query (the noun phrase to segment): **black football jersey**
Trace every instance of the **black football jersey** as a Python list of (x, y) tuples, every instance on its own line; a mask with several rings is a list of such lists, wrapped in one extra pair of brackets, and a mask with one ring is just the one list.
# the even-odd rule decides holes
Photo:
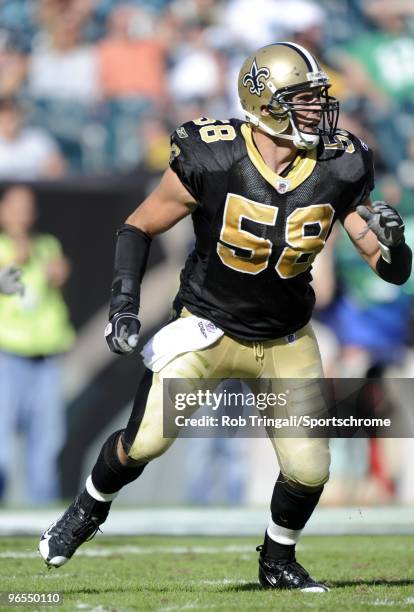
[(199, 204), (192, 215), (195, 234), (195, 245), (182, 271), (178, 300), (192, 313), (210, 320), (230, 335), (249, 340), (267, 340), (285, 336), (303, 327), (310, 319), (315, 300), (314, 292), (310, 285), (312, 263), (318, 252), (322, 249), (336, 219), (362, 202), (373, 188), (373, 164), (371, 150), (351, 133), (341, 131), (331, 139), (324, 136), (316, 150), (300, 152), (288, 171), (281, 176), (272, 171), (264, 162), (253, 141), (251, 125), (236, 119), (224, 121), (202, 118), (186, 123), (172, 134), (170, 166)]

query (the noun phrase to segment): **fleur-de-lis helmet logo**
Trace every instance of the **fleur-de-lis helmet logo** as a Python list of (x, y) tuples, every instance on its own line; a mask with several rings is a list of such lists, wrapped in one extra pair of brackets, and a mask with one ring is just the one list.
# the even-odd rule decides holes
[(256, 59), (254, 59), (249, 72), (244, 75), (242, 83), (246, 87), (250, 82), (249, 90), (251, 94), (256, 94), (260, 97), (262, 92), (265, 88), (265, 84), (260, 80), (269, 78), (270, 74), (269, 68), (263, 67), (259, 69), (256, 62)]

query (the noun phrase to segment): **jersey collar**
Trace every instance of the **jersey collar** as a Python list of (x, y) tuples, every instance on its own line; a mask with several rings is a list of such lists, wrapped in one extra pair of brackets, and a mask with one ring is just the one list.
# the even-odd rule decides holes
[(286, 184), (286, 192), (292, 191), (304, 182), (312, 173), (315, 167), (317, 158), (317, 150), (316, 148), (306, 152), (306, 156), (302, 156), (298, 155), (294, 161), (292, 167), (286, 176), (279, 175), (273, 171), (267, 166), (253, 142), (252, 129), (250, 125), (244, 123), (241, 127), (241, 131), (245, 141), (248, 155), (253, 164), (262, 176), (272, 187), (276, 188), (278, 184), (282, 183)]

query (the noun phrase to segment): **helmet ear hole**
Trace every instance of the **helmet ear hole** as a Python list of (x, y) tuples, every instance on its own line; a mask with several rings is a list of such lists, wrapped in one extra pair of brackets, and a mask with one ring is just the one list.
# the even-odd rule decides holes
[(269, 111), (268, 105), (261, 105), (260, 110), (261, 114), (265, 116), (269, 116), (270, 112)]

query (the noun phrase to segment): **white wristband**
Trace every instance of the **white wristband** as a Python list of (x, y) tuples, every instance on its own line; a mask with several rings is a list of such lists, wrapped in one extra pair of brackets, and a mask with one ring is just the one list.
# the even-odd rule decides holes
[(388, 247), (380, 242), (379, 241), (380, 250), (382, 259), (389, 264), (391, 264), (391, 253), (389, 247)]

